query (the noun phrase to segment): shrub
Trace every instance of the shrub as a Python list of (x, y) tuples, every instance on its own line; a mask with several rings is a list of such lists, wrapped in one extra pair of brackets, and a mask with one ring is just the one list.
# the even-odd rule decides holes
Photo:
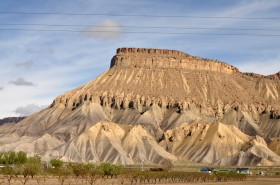
[(16, 172), (16, 176), (21, 177), (19, 178), (23, 185), (25, 185), (28, 181), (30, 178), (34, 178), (36, 175), (40, 174), (42, 169), (41, 167), (41, 163), (36, 163), (37, 160), (34, 160), (34, 158), (30, 158), (32, 159), (28, 162), (24, 164), (15, 166), (14, 168)]
[(84, 178), (87, 174), (87, 170), (86, 165), (82, 163), (77, 163), (79, 164), (73, 164), (69, 165), (72, 169), (73, 173), (76, 177), (80, 177)]
[(57, 176), (59, 181), (61, 185), (63, 185), (66, 180), (73, 174), (72, 168), (69, 166), (65, 166), (67, 167), (58, 167), (51, 170), (52, 174)]
[(17, 154), (17, 163), (15, 164), (23, 164), (27, 162), (27, 156), (25, 152), (19, 151)]
[(62, 161), (58, 159), (54, 159), (50, 160), (50, 162), (51, 166), (55, 168), (59, 168), (63, 166), (63, 161)]
[(28, 163), (34, 163), (41, 164), (41, 157), (37, 155), (36, 155), (32, 157), (28, 157), (27, 160)]
[(115, 176), (116, 177), (122, 173), (124, 168), (123, 167), (122, 165), (115, 165), (108, 163), (102, 163), (100, 166), (100, 170), (103, 177), (105, 176), (110, 177), (111, 177), (111, 178)]
[(9, 185), (11, 184), (11, 182), (12, 178), (16, 175), (15, 174), (14, 168), (7, 166), (3, 167), (1, 170), (1, 175), (2, 173), (7, 180)]

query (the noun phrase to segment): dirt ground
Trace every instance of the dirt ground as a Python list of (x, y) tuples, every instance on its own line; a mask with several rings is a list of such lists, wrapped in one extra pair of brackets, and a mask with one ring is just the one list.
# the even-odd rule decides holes
[[(170, 185), (181, 185), (185, 184), (190, 185), (199, 185), (197, 184), (206, 185), (280, 185), (280, 177), (249, 177), (246, 181), (230, 182), (220, 182), (202, 183), (186, 183), (178, 184), (180, 183), (174, 184), (167, 184)], [(157, 184), (160, 185), (165, 185), (163, 184)]]
[[(157, 185), (181, 185), (185, 184), (188, 185), (200, 185), (198, 184), (205, 185), (280, 185), (280, 177), (248, 177), (246, 181), (228, 182), (220, 182), (200, 183), (168, 183), (158, 184), (157, 182)], [(29, 179), (26, 184), (27, 185), (62, 185), (61, 181), (55, 178), (47, 178), (46, 177), (45, 182), (43, 178), (39, 179)], [(119, 180), (115, 180), (109, 179), (111, 180), (99, 180), (92, 185), (120, 185), (122, 184)], [(73, 179), (66, 179), (63, 184), (64, 185), (90, 185), (89, 183), (81, 180)], [(10, 185), (23, 185), (23, 184), (18, 178), (16, 181), (12, 180)], [(0, 183), (1, 184), (8, 184), (6, 180), (2, 179)], [(130, 181), (123, 184), (125, 185), (131, 185)], [(151, 185), (153, 184), (149, 184), (145, 183), (145, 185)], [(140, 185), (140, 183), (137, 183), (137, 185)]]

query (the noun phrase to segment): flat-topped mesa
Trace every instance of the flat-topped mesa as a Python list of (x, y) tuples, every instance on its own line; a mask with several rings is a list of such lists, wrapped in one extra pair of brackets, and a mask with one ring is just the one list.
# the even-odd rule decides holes
[(168, 57), (168, 56), (170, 57), (174, 56), (174, 57), (178, 56), (179, 57), (184, 57), (188, 55), (183, 52), (175, 50), (159, 49), (141, 48), (118, 48), (117, 51), (117, 55), (120, 54), (137, 54), (142, 55), (140, 54), (156, 55), (160, 55)]
[(216, 60), (206, 59), (189, 55), (183, 52), (174, 50), (157, 49), (139, 48), (118, 48), (116, 55), (112, 58), (111, 63), (111, 67), (117, 66), (120, 67), (127, 67), (162, 68), (168, 68), (197, 70), (212, 71), (224, 73), (228, 74), (232, 74), (239, 73), (238, 69), (230, 65)]

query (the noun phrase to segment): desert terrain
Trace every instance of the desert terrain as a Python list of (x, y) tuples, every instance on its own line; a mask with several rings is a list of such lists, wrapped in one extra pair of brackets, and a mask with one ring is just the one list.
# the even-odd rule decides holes
[(207, 165), (230, 166), (280, 166), (279, 150), (280, 142), (280, 82), (278, 78), (278, 74), (267, 76), (241, 72), (235, 67), (220, 61), (196, 57), (179, 51), (160, 49), (138, 48), (119, 48), (112, 58), (110, 68), (95, 79), (75, 89), (69, 91), (59, 96), (46, 108), (27, 117), (15, 124), (6, 123), (0, 126), (0, 152), (23, 151), (31, 155), (40, 155), (43, 160), (47, 161), (53, 158), (60, 159), (66, 162), (102, 162), (119, 163), (128, 165), (140, 163), (151, 164), (159, 164), (168, 161), (190, 161)]

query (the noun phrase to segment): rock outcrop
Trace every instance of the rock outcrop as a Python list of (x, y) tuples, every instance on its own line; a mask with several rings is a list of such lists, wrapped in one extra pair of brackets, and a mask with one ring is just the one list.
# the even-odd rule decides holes
[[(279, 142), (273, 142), (268, 148), (265, 142), (273, 141), (280, 136), (280, 81), (259, 75), (241, 73), (237, 68), (219, 61), (194, 57), (179, 51), (171, 50), (136, 48), (120, 48), (112, 59), (110, 68), (94, 80), (88, 83), (57, 97), (49, 107), (24, 119), (17, 124), (10, 126), (6, 125), (0, 126), (0, 151), (15, 150), (22, 149), (30, 153), (37, 152), (46, 157), (56, 155), (67, 161), (99, 161), (120, 162), (128, 164), (137, 163), (142, 160), (148, 163), (158, 163), (168, 160), (173, 160), (177, 157), (182, 160), (191, 160), (202, 163), (223, 165), (262, 164), (276, 164), (280, 160), (273, 152), (278, 153)], [(262, 137), (256, 140), (262, 144), (257, 144), (250, 148), (243, 149), (254, 137)], [(31, 147), (43, 143), (48, 146), (46, 150), (39, 147)], [(9, 145), (9, 141), (15, 141), (16, 144)], [(121, 137), (114, 129), (118, 130), (122, 133)], [(143, 150), (143, 143), (149, 148)], [(50, 144), (46, 143), (49, 138)]]
[(242, 73), (245, 75), (253, 78), (260, 79), (264, 78), (274, 80), (280, 80), (280, 71), (277, 73), (273, 74), (265, 76), (265, 75), (254, 73), (248, 73), (248, 72), (246, 73)]
[(151, 49), (142, 48), (117, 48), (117, 54), (113, 58), (111, 62), (111, 67), (117, 66), (120, 67), (132, 67), (158, 69), (170, 68), (179, 69), (186, 69), (207, 71), (222, 72), (220, 73), (232, 74), (239, 73), (238, 69), (232, 66), (225, 63), (220, 62), (216, 60), (204, 59), (199, 57), (195, 57), (176, 50)]
[(279, 72), (271, 75), (266, 76), (266, 78), (277, 80), (280, 80), (280, 70)]
[[(279, 114), (280, 88), (280, 82), (271, 80), (264, 78), (250, 78), (246, 75), (241, 74), (236, 68), (224, 63), (197, 57), (193, 57), (182, 52), (171, 50), (167, 50), (132, 48), (120, 48), (112, 60), (111, 68), (95, 80), (65, 94), (55, 99), (50, 108), (59, 106), (68, 109), (70, 112), (87, 103), (95, 103), (113, 110), (108, 118), (115, 122), (122, 122), (128, 124), (137, 124), (143, 120), (142, 115), (154, 106), (159, 107), (163, 112), (175, 110), (179, 113), (179, 117), (185, 115), (185, 112), (192, 112), (213, 119), (223, 119), (226, 115), (231, 114), (236, 111), (243, 112), (240, 118), (246, 114), (246, 119), (250, 120), (246, 127), (242, 124), (235, 124), (247, 134), (251, 135), (256, 133), (261, 134), (256, 127), (256, 123), (260, 121), (260, 115), (268, 114), (272, 118), (278, 118)], [(159, 125), (151, 124), (155, 127), (169, 128), (168, 122), (169, 117), (164, 120), (157, 120)], [(130, 118), (126, 119), (128, 112), (123, 110), (131, 110)], [(229, 120), (225, 123), (231, 124)], [(155, 129), (158, 131), (162, 129)]]

